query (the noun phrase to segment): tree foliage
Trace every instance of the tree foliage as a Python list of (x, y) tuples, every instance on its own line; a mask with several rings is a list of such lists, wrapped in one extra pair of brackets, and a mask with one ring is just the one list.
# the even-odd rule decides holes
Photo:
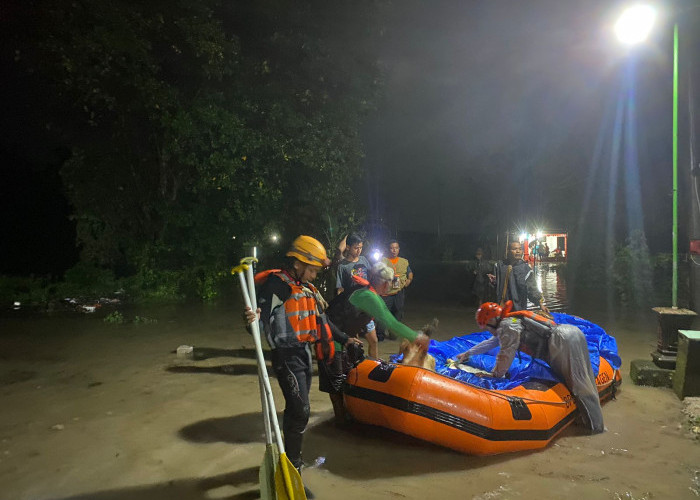
[(357, 213), (353, 187), (361, 175), (362, 145), (357, 131), (365, 114), (371, 110), (381, 85), (372, 49), (381, 33), (377, 17), (381, 6), (377, 2), (259, 1), (182, 0), (138, 2), (131, 0), (36, 0), (13, 5), (15, 60), (33, 78), (41, 79), (53, 94), (44, 125), (59, 134), (72, 153), (60, 172), (77, 222), (77, 239), (83, 261), (114, 269), (120, 275), (187, 270), (203, 282), (228, 267), (244, 242), (256, 243), (272, 228), (290, 238), (301, 231), (322, 236), (333, 222), (342, 224)]

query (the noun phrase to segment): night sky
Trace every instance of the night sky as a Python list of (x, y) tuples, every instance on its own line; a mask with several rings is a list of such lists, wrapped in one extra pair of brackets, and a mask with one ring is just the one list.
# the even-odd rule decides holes
[[(612, 210), (615, 230), (623, 233), (638, 224), (644, 228), (652, 249), (669, 251), (671, 206), (671, 23), (664, 17), (647, 45), (629, 53), (616, 43), (610, 27), (619, 2), (588, 0), (581, 2), (559, 0), (429, 1), (403, 0), (390, 6), (382, 46), (377, 48), (384, 72), (385, 89), (376, 114), (368, 117), (363, 132), (366, 146), (365, 165), (369, 173), (367, 201), (370, 215), (387, 223), (392, 230), (419, 231), (470, 234), (494, 230), (489, 225), (495, 220), (512, 227), (518, 225), (575, 231), (603, 232)], [(50, 131), (39, 128), (42, 102), (28, 98), (24, 90), (38, 83), (20, 80), (10, 71), (2, 84), (2, 226), (5, 260), (15, 268), (43, 273), (67, 267), (76, 257), (69, 212), (56, 171), (66, 153), (52, 141)], [(689, 144), (700, 144), (697, 130), (689, 140), (688, 96), (699, 89), (698, 57), (686, 48), (699, 45), (689, 38), (698, 31), (700, 8), (683, 18), (682, 67), (696, 78), (681, 98), (681, 168), (687, 172)], [(615, 161), (614, 142), (616, 131), (622, 134), (623, 154)], [(11, 55), (3, 55), (3, 66), (11, 65)], [(613, 202), (607, 188), (617, 185)]]
[[(507, 211), (512, 224), (575, 230), (584, 211), (600, 224), (590, 230), (603, 230), (607, 215), (600, 205), (607, 201), (616, 106), (634, 90), (629, 106), (634, 106), (636, 131), (637, 164), (647, 237), (654, 241), (670, 240), (672, 46), (668, 19), (661, 19), (650, 41), (633, 51), (626, 51), (612, 35), (616, 2), (602, 1), (575, 2), (538, 0), (534, 1), (456, 2), (401, 2), (401, 10), (394, 13), (388, 25), (382, 54), (386, 70), (386, 95), (377, 114), (368, 122), (366, 164), (378, 185), (370, 200), (376, 214), (383, 214), (392, 229), (435, 232), (438, 222), (445, 233), (479, 232), (486, 212)], [(600, 177), (586, 212), (582, 198), (586, 180)], [(634, 176), (620, 169), (618, 187), (623, 191)], [(616, 228), (624, 232), (627, 222), (619, 220)], [(599, 158), (595, 158), (596, 144), (601, 143)], [(551, 173), (537, 171), (545, 164)], [(565, 172), (574, 177), (566, 182)], [(688, 66), (688, 53), (682, 60)], [(623, 194), (617, 202), (624, 205)]]

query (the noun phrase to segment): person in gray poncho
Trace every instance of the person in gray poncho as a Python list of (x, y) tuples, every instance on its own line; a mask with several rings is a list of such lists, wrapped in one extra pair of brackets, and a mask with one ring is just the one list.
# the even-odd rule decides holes
[(605, 431), (600, 401), (591, 365), (586, 338), (582, 331), (574, 325), (558, 324), (546, 317), (530, 311), (511, 311), (512, 303), (509, 301), (504, 308), (495, 303), (489, 302), (482, 304), (475, 315), (479, 327), (490, 331), (494, 337), (485, 340), (456, 357), (459, 362), (465, 363), (471, 356), (484, 353), (499, 346), (496, 363), (491, 375), (495, 377), (505, 377), (518, 350), (547, 362), (557, 376), (562, 379), (574, 398), (580, 413), (581, 424), (593, 434)]

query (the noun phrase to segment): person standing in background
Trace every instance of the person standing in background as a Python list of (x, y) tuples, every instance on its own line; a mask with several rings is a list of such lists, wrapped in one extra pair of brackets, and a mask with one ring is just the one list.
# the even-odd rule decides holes
[[(345, 246), (342, 250), (343, 241), (337, 248), (342, 251), (343, 259), (337, 264), (336, 281), (336, 295), (341, 295), (343, 291), (354, 287), (356, 277), (368, 282), (369, 278), (369, 273), (372, 266), (367, 258), (362, 255), (363, 245), (362, 237), (355, 233), (350, 233), (344, 240)], [(366, 324), (366, 333), (365, 337), (368, 342), (368, 354), (373, 357), (378, 357), (378, 340), (375, 322), (371, 320)]]
[(504, 304), (509, 300), (513, 301), (513, 311), (528, 310), (528, 300), (539, 307), (543, 312), (548, 313), (549, 311), (545, 304), (542, 294), (538, 287), (534, 273), (529, 264), (523, 260), (523, 251), (520, 241), (511, 241), (508, 246), (507, 259), (496, 263), (494, 273), (488, 275), (492, 285), (495, 289), (496, 297), (500, 304)]
[(369, 272), (371, 265), (368, 259), (362, 255), (363, 245), (362, 237), (355, 233), (351, 233), (345, 239), (345, 247), (342, 256), (342, 260), (338, 263), (336, 275), (336, 295), (342, 294), (343, 290), (352, 286), (353, 282), (353, 276), (357, 276), (365, 280), (369, 279)]
[(493, 264), (483, 258), (483, 249), (480, 247), (476, 249), (474, 259), (467, 264), (467, 270), (473, 277), (472, 293), (476, 300), (476, 305), (479, 306), (490, 298), (490, 289), (488, 275), (493, 268)]
[[(391, 240), (389, 244), (389, 257), (385, 257), (382, 262), (391, 268), (394, 272), (394, 277), (390, 290), (381, 296), (389, 310), (397, 320), (402, 321), (404, 316), (405, 296), (405, 290), (412, 282), (414, 276), (407, 259), (399, 256), (400, 250), (400, 246), (397, 240)], [(377, 336), (380, 341), (384, 339), (384, 329), (380, 326), (377, 327)], [(390, 332), (389, 338), (395, 338)]]

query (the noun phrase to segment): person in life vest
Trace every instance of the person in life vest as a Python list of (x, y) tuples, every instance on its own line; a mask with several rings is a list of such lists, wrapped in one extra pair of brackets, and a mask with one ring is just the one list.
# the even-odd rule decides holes
[(245, 311), (247, 323), (253, 323), (259, 317), (261, 328), (271, 349), (272, 366), (285, 399), (283, 429), (286, 452), (293, 465), (300, 470), (302, 463), (302, 447), (303, 435), (310, 416), (309, 394), (312, 380), (312, 348), (320, 365), (334, 360), (335, 341), (343, 345), (350, 343), (362, 343), (358, 339), (350, 338), (329, 321), (322, 311), (322, 306), (325, 302), (318, 291), (311, 283), (322, 268), (330, 265), (325, 249), (319, 241), (309, 236), (303, 235), (295, 239), (287, 253), (288, 261), (284, 269), (267, 271), (257, 275), (259, 309), (256, 314), (247, 307)]
[(484, 353), (497, 346), (500, 347), (492, 373), (494, 377), (507, 377), (507, 372), (518, 350), (525, 352), (548, 363), (558, 377), (562, 378), (575, 400), (581, 416), (581, 423), (594, 434), (604, 431), (603, 417), (598, 393), (591, 365), (586, 338), (582, 331), (574, 325), (558, 324), (546, 317), (530, 311), (512, 311), (512, 304), (509, 300), (503, 308), (496, 303), (488, 302), (481, 305), (476, 314), (476, 320), (480, 328), (486, 328), (494, 336), (485, 340), (456, 357), (459, 362), (466, 363), (471, 356)]

